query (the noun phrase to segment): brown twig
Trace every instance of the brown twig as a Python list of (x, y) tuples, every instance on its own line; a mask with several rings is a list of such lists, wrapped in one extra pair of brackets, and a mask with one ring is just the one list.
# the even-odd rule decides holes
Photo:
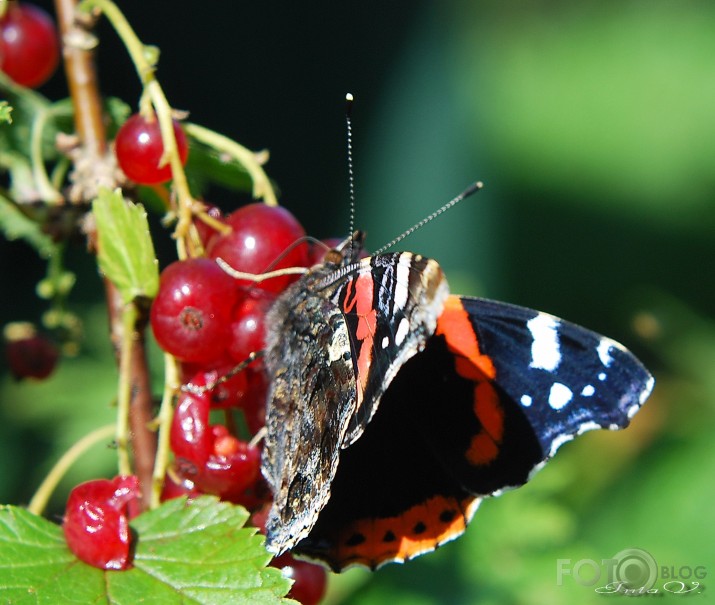
[(55, 0), (55, 4), (63, 47), (63, 56), (65, 71), (74, 108), (75, 127), (81, 143), (89, 153), (99, 159), (105, 152), (107, 147), (105, 130), (102, 118), (102, 106), (92, 50), (68, 43), (80, 29), (75, 17), (76, 0)]
[[(72, 42), (83, 29), (75, 20), (76, 0), (55, 0), (63, 47), (64, 66), (74, 108), (75, 126), (84, 157), (97, 167), (97, 173), (106, 174), (103, 170), (107, 148), (106, 134), (102, 114), (102, 104), (92, 50)], [(135, 326), (130, 367), (131, 383), (130, 427), (135, 470), (138, 476), (144, 497), (142, 502), (144, 509), (148, 504), (151, 491), (153, 465), (156, 449), (156, 436), (149, 428), (153, 408), (148, 367), (143, 334), (146, 327), (148, 311), (144, 306), (138, 305), (138, 319)], [(122, 338), (122, 300), (113, 284), (105, 279), (105, 288), (111, 337), (117, 359), (119, 361)], [(86, 230), (90, 249), (96, 249), (96, 233), (92, 225)]]

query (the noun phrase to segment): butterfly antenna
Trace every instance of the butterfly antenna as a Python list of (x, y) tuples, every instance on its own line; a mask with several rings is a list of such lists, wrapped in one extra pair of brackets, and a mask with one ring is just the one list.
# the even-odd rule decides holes
[(349, 185), (349, 236), (351, 237), (350, 250), (350, 257), (352, 258), (353, 249), (352, 236), (354, 232), (355, 222), (355, 196), (354, 175), (353, 164), (352, 141), (352, 111), (354, 98), (351, 93), (346, 93), (346, 100), (345, 114), (346, 124), (347, 146), (348, 181)]
[(469, 186), (464, 191), (435, 211), (405, 231), (400, 235), (373, 253), (373, 255), (381, 254), (401, 241), (410, 235), (414, 232), (433, 220), (438, 216), (473, 194), (483, 188), (483, 182), (478, 181)]

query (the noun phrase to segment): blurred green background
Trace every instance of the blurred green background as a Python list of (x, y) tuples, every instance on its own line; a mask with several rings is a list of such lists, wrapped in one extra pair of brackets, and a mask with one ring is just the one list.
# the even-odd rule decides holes
[[(476, 178), (486, 181), (484, 191), (407, 239), (405, 247), (439, 259), (455, 292), (498, 298), (548, 311), (610, 335), (631, 347), (657, 375), (656, 392), (625, 433), (589, 434), (567, 446), (528, 486), (483, 504), (465, 537), (420, 560), (371, 574), (357, 570), (332, 579), (329, 602), (351, 604), (530, 604), (593, 603), (625, 596), (600, 596), (568, 575), (557, 582), (557, 560), (606, 559), (627, 548), (642, 548), (676, 573), (704, 565), (707, 575), (690, 597), (706, 603), (715, 563), (715, 454), (715, 40), (715, 5), (708, 1), (491, 1), (317, 3), (119, 2), (143, 39), (162, 48), (159, 77), (173, 105), (191, 111), (191, 119), (230, 135), (249, 147), (271, 149), (268, 172), (281, 188), (283, 201), (316, 237), (346, 234), (348, 209), (343, 97), (350, 90), (357, 99), (354, 116), (358, 226), (368, 231), (368, 246), (375, 249), (445, 202)], [(4, 370), (0, 387), (0, 501), (25, 503), (55, 458), (81, 435), (113, 418), (111, 403), (116, 377), (106, 336), (99, 281), (90, 260), (78, 248), (69, 257), (81, 280), (71, 302), (87, 323), (83, 355), (63, 362), (55, 377), (43, 384), (14, 383)], [(42, 308), (32, 292), (44, 269), (22, 243), (2, 243), (0, 262), (5, 289), (1, 301), (2, 320), (37, 320)], [(136, 106), (139, 92), (133, 69), (111, 31), (103, 27), (99, 59), (102, 88)], [(65, 487), (94, 475), (113, 473), (113, 452), (100, 450), (75, 468)], [(67, 95), (59, 74), (42, 91), (55, 98)], [(243, 201), (217, 190), (211, 197), (228, 209)], [(663, 577), (655, 583), (665, 601), (684, 597), (662, 592)], [(172, 253), (168, 243), (160, 250), (165, 263)], [(63, 495), (59, 493), (54, 510), (61, 515)]]

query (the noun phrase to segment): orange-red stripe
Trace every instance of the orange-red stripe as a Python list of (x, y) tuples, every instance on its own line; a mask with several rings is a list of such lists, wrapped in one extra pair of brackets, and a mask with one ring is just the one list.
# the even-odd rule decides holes
[(438, 495), (410, 508), (400, 515), (387, 518), (368, 518), (355, 521), (340, 531), (332, 562), (340, 569), (356, 564), (375, 568), (388, 561), (405, 561), (423, 553), (433, 550), (438, 546), (462, 534), (475, 511), (478, 503), (476, 498), (470, 496), (460, 499)]
[(481, 353), (475, 332), (468, 314), (458, 296), (451, 295), (447, 299), (442, 313), (437, 322), (436, 335), (443, 335), (450, 350), (458, 356), (457, 363), (457, 372), (465, 378), (472, 380), (476, 379), (475, 370), (479, 370), (482, 374), (481, 378), (494, 379), (497, 373), (490, 357)]
[(357, 362), (357, 380), (358, 384), (357, 395), (357, 406), (361, 405), (369, 374), (369, 369), (372, 362), (374, 338), (376, 330), (377, 318), (377, 311), (373, 308), (374, 284), (371, 274), (363, 273), (349, 284), (345, 299), (344, 310), (347, 314), (354, 310), (359, 319), (355, 335), (360, 344)]
[(504, 430), (504, 412), (497, 393), (492, 383), (496, 376), (496, 369), (490, 357), (481, 352), (476, 334), (470, 318), (459, 297), (450, 295), (445, 304), (444, 310), (438, 319), (436, 334), (444, 336), (448, 348), (455, 356), (455, 370), (461, 377), (474, 382), (473, 401), (473, 413), (483, 427), (470, 441), (465, 457), (472, 465), (482, 465), (490, 463), (497, 457)]

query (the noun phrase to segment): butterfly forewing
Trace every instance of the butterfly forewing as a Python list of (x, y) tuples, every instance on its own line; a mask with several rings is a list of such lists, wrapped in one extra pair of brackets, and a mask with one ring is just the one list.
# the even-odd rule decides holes
[(341, 282), (330, 299), (340, 308), (346, 319), (351, 337), (351, 347), (357, 384), (357, 403), (355, 413), (351, 419), (343, 447), (347, 447), (359, 437), (377, 408), (380, 398), (404, 363), (422, 349), (436, 328), (436, 320), (448, 295), (448, 286), (439, 265), (435, 261), (410, 253), (395, 253), (366, 258), (352, 279)]
[(509, 304), (474, 298), (450, 297), (450, 303), (457, 299), (472, 327), (481, 353), (492, 361), (492, 381), (499, 392), (523, 412), (540, 444), (544, 458), (553, 455), (560, 445), (576, 435), (595, 428), (619, 429), (625, 427), (653, 389), (653, 378), (635, 356), (619, 343), (589, 330), (548, 314)]
[(272, 385), (268, 399), (263, 472), (275, 496), (267, 523), (267, 545), (274, 553), (286, 550), (308, 534), (330, 495), (330, 485), (337, 470), (340, 448), (348, 446), (358, 438), (377, 408), (382, 395), (402, 365), (422, 348), (436, 326), (436, 320), (448, 295), (447, 284), (436, 262), (408, 253), (378, 255), (344, 267), (327, 265), (316, 268), (293, 285), (279, 297), (268, 317), (269, 330), (265, 364)]

